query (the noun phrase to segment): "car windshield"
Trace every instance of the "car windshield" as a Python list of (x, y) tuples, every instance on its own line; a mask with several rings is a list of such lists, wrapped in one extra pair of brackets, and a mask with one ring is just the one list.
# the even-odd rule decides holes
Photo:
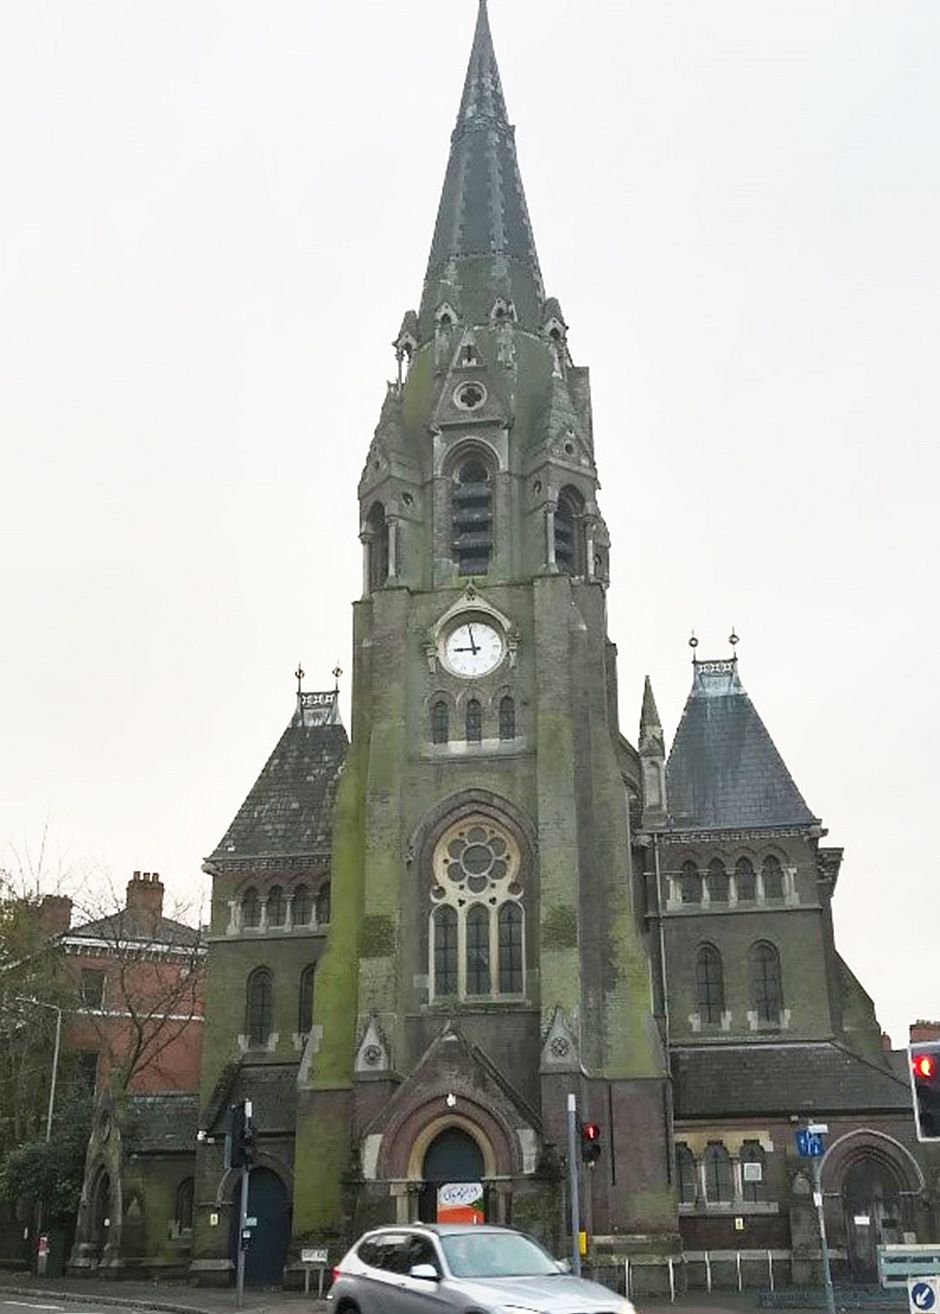
[(441, 1236), (441, 1243), (450, 1271), (455, 1277), (468, 1278), (527, 1277), (557, 1274), (559, 1270), (554, 1260), (536, 1243), (523, 1235), (480, 1231)]

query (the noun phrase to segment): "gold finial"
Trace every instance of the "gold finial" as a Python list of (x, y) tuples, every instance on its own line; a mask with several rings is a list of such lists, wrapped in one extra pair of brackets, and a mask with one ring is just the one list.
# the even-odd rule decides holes
[(297, 691), (299, 695), (302, 691), (302, 683), (305, 673), (300, 662), (298, 662), (297, 670), (294, 673), (297, 680)]
[(339, 693), (339, 680), (343, 673), (342, 669), (338, 663), (337, 663), (332, 672), (335, 683), (335, 692)]
[(737, 635), (734, 627), (732, 627), (732, 631), (729, 637), (728, 641), (734, 651), (740, 640), (739, 636)]

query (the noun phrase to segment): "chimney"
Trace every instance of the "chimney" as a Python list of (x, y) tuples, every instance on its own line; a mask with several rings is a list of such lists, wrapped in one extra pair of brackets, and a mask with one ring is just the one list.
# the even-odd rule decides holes
[(164, 888), (157, 873), (135, 871), (127, 886), (126, 906), (132, 925), (136, 925), (147, 934), (152, 936), (162, 915)]
[(71, 899), (66, 896), (54, 895), (46, 895), (42, 899), (39, 909), (39, 923), (42, 933), (51, 938), (63, 934), (69, 930), (71, 925), (72, 903)]
[(934, 1021), (919, 1019), (909, 1027), (909, 1039), (911, 1044), (935, 1041), (940, 1041), (940, 1021)]

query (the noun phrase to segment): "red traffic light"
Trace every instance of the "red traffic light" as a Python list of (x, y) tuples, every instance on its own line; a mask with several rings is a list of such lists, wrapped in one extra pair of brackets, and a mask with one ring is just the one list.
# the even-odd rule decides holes
[(600, 1127), (595, 1123), (590, 1122), (582, 1124), (582, 1134), (585, 1139), (589, 1141), (597, 1141), (600, 1137)]
[(938, 1069), (937, 1058), (931, 1053), (914, 1053), (911, 1059), (912, 1067), (915, 1075), (924, 1079), (932, 1079), (937, 1075)]

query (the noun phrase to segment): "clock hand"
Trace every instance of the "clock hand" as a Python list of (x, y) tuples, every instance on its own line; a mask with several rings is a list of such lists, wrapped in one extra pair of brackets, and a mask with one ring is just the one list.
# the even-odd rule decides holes
[(475, 655), (479, 650), (474, 640), (472, 630), (472, 625), (468, 625), (468, 632), (470, 640), (471, 646), (471, 650)]

